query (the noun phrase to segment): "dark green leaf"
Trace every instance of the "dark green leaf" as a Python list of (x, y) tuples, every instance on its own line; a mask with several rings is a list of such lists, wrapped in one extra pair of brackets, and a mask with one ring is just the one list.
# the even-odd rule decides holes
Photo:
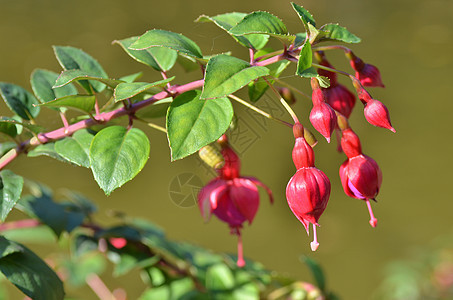
[(201, 91), (197, 90), (193, 90), (182, 94), (176, 97), (168, 109), (166, 124), (169, 143), (171, 150), (172, 160), (181, 159), (197, 151), (202, 147), (218, 139), (228, 128), (233, 116), (233, 109), (230, 101), (226, 98), (220, 98), (213, 100), (200, 100)]
[(0, 157), (1, 157), (7, 153), (9, 151), (17, 146), (17, 144), (13, 142), (2, 142), (4, 143), (0, 143)]
[(361, 39), (347, 30), (346, 28), (341, 26), (338, 24), (324, 24), (320, 29), (320, 33), (315, 41), (331, 40), (335, 41), (339, 41), (347, 43), (360, 43)]
[(90, 167), (89, 152), (91, 142), (94, 137), (94, 132), (85, 129), (75, 132), (72, 137), (67, 137), (55, 143), (55, 151), (61, 156), (67, 160), (79, 166), (82, 166), (88, 168)]
[(326, 284), (325, 281), (325, 277), (323, 272), (319, 264), (314, 260), (309, 257), (304, 255), (300, 258), (302, 262), (306, 264), (309, 268), (316, 282), (316, 284), (320, 289), (321, 291), (325, 291)]
[(34, 93), (41, 102), (48, 102), (61, 97), (77, 94), (77, 90), (74, 85), (70, 84), (63, 87), (53, 88), (56, 81), (60, 74), (51, 71), (40, 69), (35, 69), (31, 75), (31, 85)]
[(149, 90), (156, 87), (162, 87), (173, 80), (175, 77), (173, 77), (155, 82), (151, 83), (143, 82), (121, 83), (115, 88), (114, 95), (115, 101), (119, 101), (127, 99)]
[(296, 48), (304, 44), (307, 37), (307, 33), (303, 32), (305, 33), (297, 33), (296, 36), (294, 43), (294, 47)]
[(21, 194), (24, 182), (23, 178), (9, 170), (2, 170), (0, 173), (0, 218), (3, 223), (9, 213), (15, 205), (19, 199)]
[(120, 45), (126, 52), (130, 56), (139, 62), (140, 62), (153, 68), (158, 71), (167, 71), (171, 69), (174, 65), (176, 61), (177, 57), (177, 52), (171, 48), (163, 47), (155, 47), (149, 48), (142, 50), (134, 50), (129, 48), (133, 43), (137, 41), (139, 37), (132, 37), (114, 42)]
[(46, 143), (48, 144), (43, 144), (39, 145), (27, 153), (27, 156), (30, 157), (47, 156), (60, 161), (68, 163), (69, 161), (64, 158), (58, 154), (55, 150), (55, 143)]
[(247, 14), (236, 12), (232, 12), (234, 13), (229, 13), (217, 15), (218, 16), (210, 17), (205, 15), (201, 15), (195, 22), (212, 22), (222, 29), (226, 31), (236, 40), (241, 44), (249, 48), (255, 49), (259, 49), (263, 48), (266, 44), (268, 40), (269, 36), (264, 34), (250, 34), (246, 36), (237, 36), (230, 33), (229, 30), (240, 22)]
[(15, 124), (15, 120), (11, 118), (5, 117), (0, 117), (0, 133), (1, 133), (5, 134), (13, 138), (17, 136), (18, 132), (17, 133), (17, 128)]
[(148, 31), (141, 36), (139, 38), (136, 42), (129, 46), (129, 49), (134, 50), (143, 50), (152, 47), (164, 47), (172, 49), (177, 51), (182, 54), (201, 59), (203, 58), (203, 56), (200, 49), (196, 43), (181, 34), (163, 30), (154, 29), (149, 31)]
[[(100, 64), (91, 56), (80, 49), (68, 46), (54, 46), (54, 51), (58, 61), (64, 70), (80, 70), (85, 75), (89, 75), (95, 78), (103, 78), (107, 80), (108, 76)], [(87, 91), (91, 91), (90, 84), (96, 92), (100, 92), (105, 89), (105, 85), (101, 82), (91, 80), (89, 81), (81, 81), (80, 83)]]
[(98, 241), (97, 239), (90, 236), (84, 235), (78, 235), (72, 240), (74, 241), (72, 245), (72, 251), (75, 255), (75, 257), (82, 256), (90, 252), (93, 252), (98, 250)]
[[(82, 84), (87, 82), (86, 81), (88, 78), (90, 83), (95, 82), (99, 83), (100, 82), (112, 88), (115, 88), (119, 84), (124, 81), (118, 80), (99, 77), (94, 76), (83, 70), (79, 70), (75, 69), (76, 70), (67, 70), (62, 72), (57, 79), (53, 87), (56, 88), (62, 87), (68, 84), (73, 81), (80, 81), (79, 83), (85, 88), (84, 84)], [(91, 93), (91, 89), (85, 89)]]
[(307, 10), (303, 7), (292, 2), (291, 3), (291, 4), (293, 8), (296, 12), (303, 23), (305, 28), (307, 32), (310, 32), (308, 25), (309, 24), (310, 24), (314, 27), (316, 27), (315, 21), (313, 17), (308, 10)]
[(279, 39), (283, 42), (289, 44), (293, 42), (295, 37), (288, 34), (287, 28), (283, 22), (277, 17), (267, 12), (261, 11), (256, 11), (258, 12), (253, 12), (244, 17), (241, 21), (229, 30), (230, 34), (241, 36), (251, 34), (264, 34), (268, 35), (273, 36)]
[(206, 69), (205, 80), (201, 97), (203, 99), (208, 99), (224, 97), (238, 90), (246, 85), (253, 80), (263, 76), (269, 75), (269, 69), (265, 67), (260, 67), (256, 66), (252, 67), (246, 62), (237, 58), (226, 55), (217, 55), (209, 60)]
[(129, 83), (133, 82), (138, 79), (142, 77), (143, 73), (144, 72), (139, 72), (137, 73), (136, 73), (124, 76), (119, 78), (119, 80)]
[(97, 206), (90, 200), (81, 194), (70, 190), (64, 190), (64, 195), (72, 202), (74, 207), (76, 207), (78, 211), (82, 212), (84, 215), (88, 217), (94, 213), (97, 212)]
[(119, 126), (110, 126), (98, 132), (92, 141), (90, 149), (90, 157), (91, 167), (95, 179), (107, 196), (115, 189), (121, 186), (136, 176), (144, 166), (149, 157), (150, 145), (147, 136), (140, 130), (136, 128), (129, 129)]
[(143, 119), (149, 119), (163, 117), (166, 115), (168, 108), (173, 100), (173, 98), (169, 97), (155, 102), (153, 104), (146, 107), (137, 111), (135, 114), (138, 118)]
[(0, 236), (0, 249), (5, 249), (6, 251), (0, 259), (0, 271), (7, 277), (9, 281), (15, 285), (27, 296), (35, 300), (62, 300), (64, 296), (63, 284), (54, 271), (41, 259), (35, 254), (23, 245), (8, 240)]
[(24, 128), (29, 131), (36, 134), (41, 132), (45, 129), (40, 126), (22, 122), (16, 120), (20, 118), (18, 118), (0, 117), (0, 132), (3, 125), (7, 128), (9, 128), (8, 124), (15, 126), (16, 130), (17, 134), (18, 133)]
[(39, 114), (40, 108), (34, 105), (40, 104), (35, 97), (31, 93), (19, 86), (11, 83), (0, 82), (0, 93), (5, 102), (9, 108), (23, 119), (30, 120), (34, 118)]
[(40, 106), (51, 107), (63, 107), (75, 109), (85, 113), (89, 113), (93, 110), (95, 105), (96, 99), (95, 95), (71, 95), (60, 98), (56, 99), (55, 100), (40, 104)]
[(312, 52), (311, 45), (307, 40), (302, 47), (297, 65), (296, 75), (302, 76), (301, 74), (306, 70), (310, 68), (312, 64)]
[(206, 288), (209, 290), (225, 290), (233, 288), (235, 284), (234, 277), (230, 269), (224, 264), (217, 264), (208, 268), (206, 275)]

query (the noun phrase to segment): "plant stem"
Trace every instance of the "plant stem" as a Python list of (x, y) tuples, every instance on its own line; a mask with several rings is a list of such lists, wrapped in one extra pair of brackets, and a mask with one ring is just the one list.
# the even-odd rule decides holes
[(245, 106), (258, 113), (271, 120), (277, 121), (278, 122), (282, 124), (291, 128), (293, 127), (293, 125), (287, 122), (274, 117), (258, 108), (256, 106), (252, 105), (244, 100), (232, 94), (231, 93), (228, 97), (236, 101)]
[(101, 300), (116, 300), (115, 296), (110, 291), (105, 284), (98, 275), (93, 273), (89, 275), (86, 279), (86, 283)]
[(274, 80), (281, 85), (282, 85), (299, 94), (306, 98), (311, 100), (311, 97), (305, 93), (301, 91), (293, 86), (283, 81), (278, 78), (274, 77), (273, 80)]
[(263, 78), (272, 90), (279, 98), (281, 103), (291, 116), (293, 119), (295, 123), (299, 123), (298, 119), (295, 113), (288, 104), (281, 96), (279, 93), (271, 83), (264, 77)]
[(350, 52), (351, 50), (348, 48), (344, 46), (340, 45), (331, 45), (327, 46), (316, 46), (311, 49), (314, 51), (320, 51), (331, 50), (338, 49), (342, 50), (346, 52)]

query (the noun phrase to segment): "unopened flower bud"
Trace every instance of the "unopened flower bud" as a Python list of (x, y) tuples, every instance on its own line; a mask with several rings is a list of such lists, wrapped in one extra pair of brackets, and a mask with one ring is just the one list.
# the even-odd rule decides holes
[(387, 107), (379, 101), (374, 99), (372, 99), (365, 104), (364, 114), (367, 121), (371, 124), (375, 126), (384, 128), (388, 129), (393, 132), (397, 131), (392, 127)]
[(369, 64), (364, 63), (361, 59), (356, 56), (351, 52), (346, 52), (346, 56), (349, 58), (352, 68), (356, 71), (355, 75), (360, 81), (363, 86), (378, 87), (384, 87), (381, 77), (380, 72), (376, 66)]

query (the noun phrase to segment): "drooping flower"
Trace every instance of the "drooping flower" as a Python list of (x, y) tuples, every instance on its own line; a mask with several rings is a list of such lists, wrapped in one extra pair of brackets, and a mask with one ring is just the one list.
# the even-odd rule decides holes
[(336, 117), (335, 112), (330, 105), (326, 103), (323, 93), (319, 86), (317, 79), (312, 78), (311, 82), (313, 91), (312, 96), (313, 107), (310, 113), (309, 119), (315, 129), (324, 136), (330, 144), (330, 138), (335, 128), (336, 124)]
[(359, 98), (364, 105), (364, 115), (366, 119), (371, 125), (383, 128), (388, 129), (393, 132), (397, 131), (392, 127), (390, 119), (389, 112), (386, 106), (381, 102), (372, 98), (370, 94), (362, 88), (358, 86), (358, 94)]
[(377, 219), (375, 218), (371, 208), (370, 199), (375, 201), (375, 198), (379, 191), (382, 181), (382, 173), (377, 163), (370, 157), (362, 153), (361, 145), (358, 136), (354, 133), (352, 129), (348, 127), (342, 131), (342, 137), (341, 142), (344, 153), (346, 154), (348, 158), (341, 166), (339, 172), (343, 189), (347, 195), (354, 198), (363, 200), (366, 202), (370, 216), (370, 220), (369, 222), (372, 227), (376, 227), (377, 223)]
[(292, 154), (294, 163), (297, 169), (297, 171), (288, 183), (286, 190), (286, 195), (288, 204), (293, 213), (303, 225), (309, 235), (309, 223), (313, 224), (314, 241), (310, 243), (312, 251), (315, 251), (319, 245), (317, 238), (316, 226), (319, 226), (318, 221), (326, 207), (330, 194), (331, 185), (327, 176), (320, 170), (314, 166), (314, 155), (313, 150), (310, 145), (306, 142), (303, 136), (303, 128), (300, 123), (296, 123), (293, 128), (295, 140), (295, 145)]
[(380, 72), (376, 66), (370, 64), (364, 63), (362, 59), (358, 58), (353, 52), (349, 51), (345, 53), (347, 57), (350, 61), (352, 68), (356, 71), (355, 75), (360, 81), (363, 86), (376, 87), (385, 87), (382, 81), (381, 77)]
[(263, 187), (267, 192), (272, 203), (273, 199), (271, 190), (259, 180), (253, 177), (248, 177), (240, 176), (240, 159), (234, 151), (229, 145), (225, 134), (218, 141), (222, 148), (221, 153), (225, 161), (223, 166), (218, 170), (218, 176), (209, 182), (206, 186), (202, 188), (198, 195), (198, 202), (199, 208), (205, 220), (208, 220), (212, 214), (229, 225), (232, 234), (238, 235), (238, 258), (237, 265), (242, 268), (245, 264), (242, 247), (241, 230), (244, 222), (251, 224), (255, 216), (259, 206), (259, 192), (257, 186)]
[[(343, 85), (338, 83), (337, 78), (337, 74), (333, 72), (326, 70), (322, 69), (318, 69), (318, 74), (325, 77), (329, 78), (330, 82), (330, 86), (326, 88), (321, 88), (323, 92), (326, 102), (335, 110), (342, 114), (348, 118), (350, 115), (355, 105), (356, 99), (355, 95), (350, 91)], [(323, 51), (316, 51), (315, 55), (319, 62), (319, 64), (330, 68), (334, 68), (333, 67), (328, 60), (327, 60)]]

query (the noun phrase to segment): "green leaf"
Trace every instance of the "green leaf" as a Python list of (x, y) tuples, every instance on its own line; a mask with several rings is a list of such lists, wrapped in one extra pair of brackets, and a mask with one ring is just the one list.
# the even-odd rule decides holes
[(193, 280), (190, 278), (184, 278), (180, 279), (177, 279), (168, 284), (158, 287), (154, 287), (147, 290), (139, 297), (139, 300), (162, 300), (185, 299), (201, 299), (199, 300), (208, 299), (201, 294), (194, 290), (195, 288)]
[(169, 97), (157, 101), (152, 104), (147, 106), (142, 109), (138, 110), (135, 114), (138, 118), (143, 119), (150, 119), (162, 117), (166, 116), (167, 111), (169, 107), (173, 100), (173, 98)]
[(193, 90), (182, 94), (176, 97), (173, 101), (168, 110), (166, 124), (169, 143), (171, 150), (172, 161), (183, 158), (197, 151), (202, 147), (218, 139), (228, 128), (233, 116), (233, 109), (230, 101), (226, 98), (220, 98), (213, 100), (200, 100), (201, 91), (197, 90)]
[(29, 92), (23, 88), (17, 85), (9, 83), (0, 82), (0, 93), (6, 104), (11, 110), (22, 118), (28, 120), (35, 118), (39, 114), (40, 108), (34, 105), (40, 104), (35, 97)]
[(1, 157), (7, 153), (9, 151), (17, 146), (17, 144), (13, 142), (2, 142), (4, 143), (0, 143), (0, 157)]
[(294, 47), (296, 48), (303, 45), (304, 44), (307, 37), (307, 33), (303, 32), (305, 33), (298, 33), (294, 36), (296, 36), (294, 43)]
[(79, 82), (90, 94), (92, 91), (88, 86), (88, 90), (84, 84), (88, 78), (91, 85), (93, 81), (97, 83), (100, 82), (112, 88), (115, 88), (119, 84), (124, 81), (119, 80), (104, 78), (94, 76), (83, 70), (75, 70), (69, 70), (63, 71), (57, 79), (53, 87), (53, 88), (57, 88), (62, 87), (74, 81), (81, 81)]
[(60, 161), (68, 163), (69, 161), (59, 155), (55, 150), (55, 143), (46, 143), (48, 144), (43, 144), (39, 145), (27, 153), (27, 156), (30, 157), (47, 156)]
[(315, 27), (316, 27), (316, 24), (314, 19), (310, 12), (303, 7), (292, 2), (291, 3), (291, 4), (293, 8), (296, 12), (303, 23), (305, 28), (307, 32), (310, 32), (308, 25), (309, 24), (310, 24)]
[(228, 95), (238, 90), (246, 85), (253, 80), (263, 76), (269, 75), (269, 69), (265, 67), (255, 66), (251, 67), (250, 64), (237, 58), (226, 55), (218, 55), (210, 59), (206, 67), (205, 80), (201, 97), (203, 99), (209, 99), (223, 97)]
[(315, 77), (318, 81), (321, 87), (326, 88), (328, 88), (330, 85), (330, 79), (324, 76), (320, 76), (317, 72), (317, 70), (313, 67), (311, 67), (303, 71), (299, 74), (296, 75), (298, 75), (305, 78), (310, 78)]
[(18, 132), (17, 133), (17, 128), (15, 124), (15, 120), (11, 118), (5, 117), (0, 117), (0, 132), (5, 134), (13, 138), (17, 136)]
[(229, 32), (230, 29), (238, 24), (247, 14), (236, 12), (231, 13), (227, 13), (218, 15), (211, 17), (204, 15), (199, 16), (195, 22), (212, 22), (232, 36), (234, 39), (244, 46), (250, 48), (255, 49), (259, 49), (263, 48), (266, 44), (270, 36), (263, 34), (250, 34), (246, 36), (240, 36), (234, 35)]
[[(80, 49), (68, 46), (54, 46), (54, 51), (58, 61), (64, 70), (79, 70), (85, 75), (89, 75), (95, 78), (103, 78), (107, 80), (108, 76), (100, 64), (91, 56)], [(90, 92), (92, 90), (90, 84), (96, 92), (100, 92), (105, 89), (105, 85), (101, 82), (93, 80), (87, 81), (81, 81), (80, 83), (86, 90)]]
[(200, 70), (200, 66), (195, 59), (192, 58), (187, 56), (178, 56), (177, 61), (180, 66), (187, 72), (191, 72), (196, 70)]
[[(249, 99), (253, 102), (258, 101), (267, 90), (269, 86), (265, 80), (260, 78), (248, 84), (248, 91)], [(269, 70), (270, 79), (268, 81), (272, 84), (276, 81), (271, 78), (279, 78), (280, 75), (286, 68), (291, 62), (287, 60), (283, 60), (266, 66)], [(255, 53), (255, 58), (259, 57), (266, 54), (273, 52), (273, 49), (263, 49)]]
[(125, 82), (129, 83), (133, 82), (138, 79), (142, 77), (143, 73), (144, 72), (140, 72), (136, 73), (124, 76), (119, 78), (119, 80)]
[(223, 290), (232, 289), (235, 284), (234, 277), (230, 269), (224, 264), (217, 264), (208, 268), (206, 275), (206, 288), (209, 290)]
[(301, 256), (300, 260), (307, 265), (312, 273), (316, 282), (316, 284), (320, 289), (321, 291), (325, 291), (326, 283), (324, 274), (319, 264), (314, 260), (307, 256), (303, 255), (304, 256)]
[(312, 64), (312, 52), (311, 45), (307, 40), (303, 45), (302, 47), (297, 65), (296, 75), (302, 76), (301, 74), (306, 70), (310, 68)]
[(346, 28), (339, 25), (340, 24), (335, 24), (329, 23), (331, 24), (326, 24), (321, 27), (320, 29), (320, 33), (317, 38), (316, 41), (322, 41), (327, 40), (338, 41), (348, 43), (360, 43), (361, 39), (347, 30)]
[(116, 102), (130, 98), (139, 94), (147, 91), (150, 89), (157, 87), (164, 87), (168, 83), (172, 81), (175, 77), (173, 77), (155, 82), (151, 83), (143, 82), (121, 83), (115, 89), (114, 93), (114, 97)]
[(110, 126), (98, 132), (92, 141), (90, 149), (90, 159), (92, 172), (96, 181), (107, 196), (115, 189), (121, 186), (136, 176), (144, 166), (149, 157), (150, 147), (149, 141), (146, 135), (140, 130), (136, 128), (129, 129), (119, 126)]
[(89, 275), (94, 274), (100, 274), (105, 270), (106, 264), (104, 257), (101, 253), (88, 253), (85, 255), (70, 259), (66, 259), (62, 262), (62, 266), (65, 270), (68, 275), (67, 282), (72, 285), (78, 287), (86, 284), (86, 280)]
[(64, 299), (64, 293), (63, 284), (54, 271), (39, 257), (23, 245), (8, 240), (0, 236), (0, 249), (6, 249), (0, 259), (0, 270), (8, 279), (12, 283), (21, 290), (24, 294), (33, 299), (38, 300), (60, 300)]
[(4, 117), (0, 117), (0, 131), (3, 132), (1, 128), (3, 127), (6, 130), (11, 130), (11, 133), (13, 133), (13, 129), (10, 128), (10, 124), (16, 127), (16, 131), (18, 135), (21, 130), (21, 129), (18, 128), (24, 128), (29, 131), (36, 134), (41, 132), (45, 129), (40, 126), (22, 122), (16, 121), (21, 118), (19, 118), (13, 119), (15, 118)]
[(94, 137), (94, 135), (92, 131), (85, 129), (76, 132), (70, 137), (65, 138), (56, 142), (55, 145), (55, 151), (61, 156), (65, 159), (79, 166), (89, 168), (90, 166), (89, 154), (91, 142)]
[(8, 170), (2, 170), (0, 173), (0, 218), (3, 223), (9, 213), (15, 205), (19, 199), (22, 192), (24, 181), (22, 177), (13, 173), (12, 171)]
[(154, 47), (142, 50), (135, 50), (128, 48), (137, 41), (139, 37), (131, 37), (121, 40), (117, 40), (113, 42), (119, 44), (126, 52), (130, 56), (137, 61), (153, 68), (158, 71), (167, 71), (171, 69), (174, 65), (178, 56), (176, 51), (172, 49), (164, 47)]
[(129, 49), (134, 50), (143, 50), (152, 47), (164, 47), (172, 49), (177, 51), (182, 54), (201, 59), (203, 58), (201, 51), (197, 44), (188, 38), (181, 34), (163, 30), (154, 29), (149, 31), (148, 31), (141, 36), (139, 38), (136, 42), (129, 46)]
[(256, 11), (258, 12), (253, 12), (244, 17), (241, 21), (229, 30), (230, 34), (241, 36), (251, 34), (266, 34), (275, 37), (279, 39), (284, 43), (289, 44), (293, 42), (296, 37), (289, 35), (286, 27), (284, 23), (277, 17), (267, 12), (261, 11)]
[(71, 95), (60, 98), (56, 99), (55, 100), (40, 104), (40, 106), (51, 107), (63, 107), (75, 109), (85, 113), (89, 113), (93, 110), (95, 105), (96, 99), (95, 95)]
[(56, 81), (59, 76), (57, 73), (50, 71), (42, 69), (36, 69), (32, 72), (30, 82), (34, 93), (41, 102), (48, 102), (61, 97), (77, 94), (77, 90), (74, 85), (70, 84), (63, 87), (53, 88)]

